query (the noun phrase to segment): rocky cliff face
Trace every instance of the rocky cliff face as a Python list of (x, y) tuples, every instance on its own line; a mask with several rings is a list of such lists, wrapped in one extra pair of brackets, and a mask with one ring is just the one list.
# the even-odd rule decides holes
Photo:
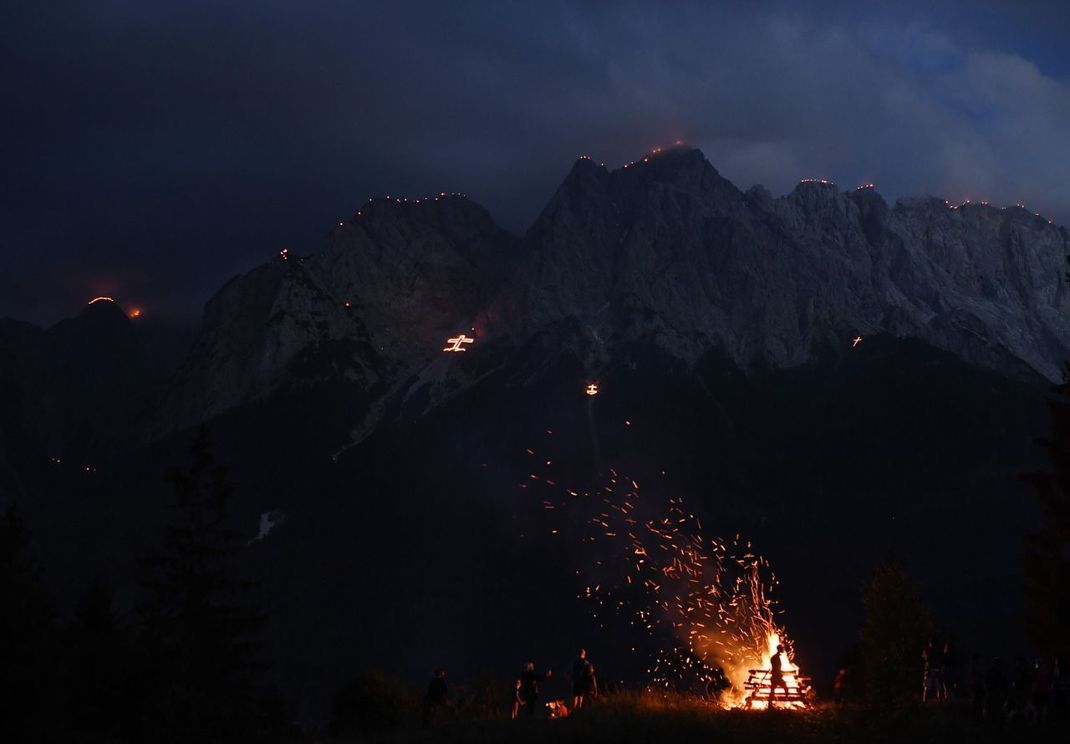
[(788, 367), (804, 364), (823, 348), (848, 346), (855, 336), (880, 333), (919, 338), (966, 360), (1020, 377), (1056, 379), (1070, 350), (1070, 299), (1063, 278), (1070, 234), (1023, 209), (974, 205), (952, 206), (937, 198), (905, 199), (890, 207), (871, 187), (845, 193), (825, 181), (802, 182), (788, 195), (775, 199), (759, 186), (744, 193), (718, 174), (697, 149), (675, 148), (611, 172), (585, 158), (578, 161), (529, 232), (519, 241), (496, 227), (486, 212), (463, 197), (446, 195), (422, 201), (373, 200), (331, 232), (322, 251), (307, 257), (280, 258), (230, 282), (207, 306), (203, 331), (160, 418), (164, 429), (183, 428), (287, 386), (314, 384), (323, 377), (342, 378), (382, 397), (421, 381), (463, 386), (467, 372), (443, 368), (444, 339), (465, 329), (479, 338), (471, 350), (512, 348), (564, 324), (575, 330), (568, 341), (593, 372), (610, 359), (617, 344), (643, 339), (688, 363), (717, 348), (744, 369), (757, 364)]
[(515, 238), (496, 227), (486, 211), (461, 196), (442, 195), (417, 202), (385, 199), (373, 200), (330, 233), (322, 250), (306, 258), (286, 254), (230, 282), (207, 304), (203, 329), (158, 420), (158, 430), (166, 431), (194, 425), (245, 401), (255, 400), (286, 386), (306, 386), (329, 380), (342, 380), (369, 390), (384, 388), (438, 355), (446, 338), (470, 327), (477, 308), (486, 303), (515, 258)]
[(575, 317), (586, 330), (592, 347), (608, 348), (616, 341), (649, 335), (678, 357), (691, 361), (711, 346), (720, 349), (745, 368), (757, 363), (789, 367), (807, 362), (821, 344), (844, 344), (856, 336), (879, 332), (918, 337), (976, 363), (1010, 372), (1056, 379), (1070, 343), (1070, 301), (1062, 274), (1070, 244), (1067, 232), (1020, 208), (1001, 209), (980, 205), (951, 206), (938, 199), (904, 199), (891, 208), (869, 187), (844, 194), (828, 182), (802, 182), (789, 195), (775, 200), (759, 186), (743, 194), (719, 175), (697, 150), (674, 150), (611, 172), (586, 160), (580, 160), (525, 239), (526, 256), (502, 302), (510, 307), (500, 333), (508, 326), (530, 332), (555, 321)]

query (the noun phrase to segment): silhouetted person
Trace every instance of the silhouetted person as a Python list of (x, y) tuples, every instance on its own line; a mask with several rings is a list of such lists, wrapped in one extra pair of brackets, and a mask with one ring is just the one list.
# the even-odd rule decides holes
[(1012, 720), (1024, 717), (1032, 686), (1032, 672), (1024, 657), (1018, 656), (1015, 660), (1009, 698), (1007, 704), (1007, 718)]
[(923, 663), (923, 682), (922, 703), (927, 702), (928, 700), (937, 696), (938, 684), (938, 677), (937, 673), (938, 661), (938, 653), (934, 639), (930, 638), (927, 645), (922, 653)]
[(834, 680), (833, 687), (833, 701), (842, 706), (846, 703), (847, 672), (846, 668), (840, 668)]
[(984, 718), (985, 708), (985, 703), (986, 683), (980, 655), (974, 654), (971, 660), (970, 676), (973, 698), (973, 714), (979, 720)]
[(443, 669), (436, 669), (434, 675), (429, 684), (425, 699), (423, 723), (425, 727), (430, 725), (439, 710), (447, 712), (452, 716), (457, 712), (449, 701), (446, 673)]
[(1047, 721), (1055, 681), (1056, 663), (1053, 659), (1037, 661), (1033, 675), (1030, 702), (1028, 710), (1031, 723), (1039, 724)]
[(1052, 705), (1055, 717), (1061, 720), (1067, 719), (1067, 700), (1070, 695), (1070, 667), (1067, 666), (1065, 658), (1057, 656), (1053, 672), (1053, 684)]
[(997, 657), (993, 661), (985, 680), (985, 718), (996, 724), (1002, 724), (1004, 709), (1007, 701), (1008, 681), (1004, 673), (1001, 660)]
[(598, 686), (597, 682), (596, 671), (592, 663), (588, 661), (585, 666), (582, 677), (582, 699), (587, 700), (596, 697), (598, 693)]
[(582, 707), (584, 698), (584, 679), (589, 662), (587, 661), (585, 649), (580, 649), (577, 656), (572, 665), (572, 689), (573, 687), (572, 708), (573, 712)]
[(516, 694), (513, 709), (513, 718), (517, 717), (520, 709), (524, 709), (525, 717), (529, 719), (534, 717), (539, 697), (539, 683), (552, 676), (552, 671), (536, 672), (534, 662), (528, 662), (518, 678), (516, 685)]
[(770, 659), (770, 685), (769, 708), (772, 709), (774, 705), (776, 689), (780, 688), (784, 690), (785, 695), (789, 694), (783, 674), (783, 669), (781, 656), (783, 652), (783, 645), (778, 645), (775, 652)]
[(953, 651), (950, 642), (945, 642), (939, 655), (938, 660), (937, 678), (938, 686), (938, 699), (945, 704), (950, 702), (952, 692), (957, 681), (957, 670)]

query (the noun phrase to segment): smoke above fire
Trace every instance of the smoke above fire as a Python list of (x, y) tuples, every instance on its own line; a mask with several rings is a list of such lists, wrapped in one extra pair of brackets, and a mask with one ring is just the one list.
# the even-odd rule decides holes
[(554, 479), (553, 462), (530, 448), (528, 454), (536, 464), (523, 487), (541, 499), (543, 509), (551, 516), (551, 534), (556, 538), (578, 538), (576, 573), (583, 587), (580, 594), (602, 628), (624, 629), (634, 641), (631, 652), (646, 655), (647, 688), (693, 692), (712, 697), (726, 707), (766, 707), (770, 659), (783, 646), (781, 661), (789, 697), (800, 698), (806, 686), (793, 662), (793, 647), (777, 618), (778, 612), (772, 593), (778, 582), (768, 561), (758, 554), (750, 542), (737, 533), (729, 539), (711, 536), (681, 496), (673, 495), (665, 477), (648, 494), (635, 479), (611, 469), (602, 482), (590, 490), (574, 490)]

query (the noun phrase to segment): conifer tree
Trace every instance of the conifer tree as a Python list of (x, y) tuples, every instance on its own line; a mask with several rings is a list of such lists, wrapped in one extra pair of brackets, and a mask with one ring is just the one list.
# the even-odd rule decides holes
[(931, 633), (931, 621), (903, 567), (897, 563), (888, 561), (878, 567), (865, 586), (863, 595), (864, 615), (862, 634), (862, 657), (866, 697), (875, 708), (882, 710), (897, 708), (920, 698), (923, 678), (922, 652)]
[(54, 603), (44, 585), (37, 565), (30, 553), (30, 537), (21, 512), (12, 504), (0, 517), (0, 740), (31, 743), (55, 738), (56, 717), (53, 709), (58, 693), (56, 617)]
[(254, 741), (259, 735), (256, 677), (259, 644), (257, 638), (265, 617), (249, 600), (250, 583), (236, 578), (236, 562), (244, 543), (230, 525), (228, 511), (234, 489), (225, 469), (214, 459), (206, 432), (202, 429), (193, 440), (188, 468), (171, 474), (173, 522), (167, 527), (163, 549), (150, 562), (146, 587), (148, 598), (141, 609), (147, 678), (150, 682), (143, 729), (163, 741)]
[(131, 732), (129, 723), (134, 713), (133, 704), (136, 700), (136, 681), (132, 678), (130, 630), (121, 613), (116, 607), (111, 589), (100, 580), (94, 580), (79, 602), (73, 619), (66, 631), (67, 663), (66, 706), (66, 723), (69, 731), (76, 733), (80, 742), (108, 742), (126, 739)]
[(1051, 469), (1046, 472), (1030, 473), (1023, 476), (1039, 497), (1043, 508), (1043, 522), (1041, 527), (1026, 538), (1025, 562), (1028, 626), (1036, 648), (1048, 654), (1070, 655), (1070, 365), (1064, 383), (1054, 388), (1048, 402), (1051, 419), (1051, 433), (1039, 442), (1048, 455)]

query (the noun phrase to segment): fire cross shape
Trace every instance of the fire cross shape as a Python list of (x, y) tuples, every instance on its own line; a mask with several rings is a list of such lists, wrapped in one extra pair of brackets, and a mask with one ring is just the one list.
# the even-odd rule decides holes
[(463, 352), (468, 350), (462, 345), (473, 343), (475, 339), (467, 336), (463, 333), (462, 333), (455, 337), (447, 339), (447, 346), (443, 348), (443, 351), (448, 352)]
[(862, 336), (859, 335), (854, 338), (852, 342), (852, 348), (856, 347), (860, 344), (862, 340)]
[(585, 389), (586, 395), (591, 396), (596, 396), (599, 392), (599, 386), (595, 383), (588, 383)]

